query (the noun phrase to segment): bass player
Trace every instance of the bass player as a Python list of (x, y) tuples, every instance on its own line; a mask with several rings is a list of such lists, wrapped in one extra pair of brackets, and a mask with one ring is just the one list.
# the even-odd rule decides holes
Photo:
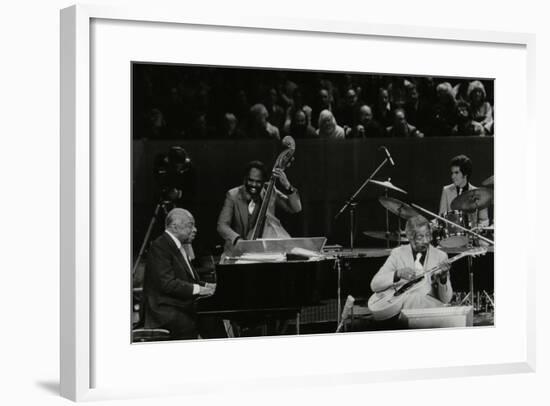
[[(260, 161), (251, 161), (246, 165), (243, 175), (243, 185), (231, 189), (227, 192), (224, 204), (218, 218), (217, 231), (224, 240), (226, 250), (231, 249), (239, 239), (247, 239), (256, 222), (265, 192), (264, 185), (267, 178), (267, 171), (265, 165)], [(275, 208), (278, 207), (290, 213), (299, 213), (302, 209), (300, 197), (296, 188), (292, 186), (283, 170), (276, 167), (271, 174), (276, 178), (278, 187), (275, 187), (270, 200), (266, 214), (266, 221), (264, 238), (291, 238), (282, 226), (279, 220), (275, 215)]]

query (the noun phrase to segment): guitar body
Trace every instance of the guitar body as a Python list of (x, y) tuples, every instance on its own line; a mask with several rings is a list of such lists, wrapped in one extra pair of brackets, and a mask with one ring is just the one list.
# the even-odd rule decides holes
[(375, 293), (368, 299), (368, 307), (372, 314), (375, 320), (386, 320), (399, 314), (403, 306), (404, 300), (404, 296), (395, 296), (396, 289), (392, 287), (383, 291)]
[(418, 291), (423, 286), (424, 277), (421, 277), (413, 281), (394, 286), (387, 289), (373, 294), (368, 301), (368, 307), (372, 314), (375, 320), (386, 320), (395, 316), (400, 313), (407, 297), (414, 292)]

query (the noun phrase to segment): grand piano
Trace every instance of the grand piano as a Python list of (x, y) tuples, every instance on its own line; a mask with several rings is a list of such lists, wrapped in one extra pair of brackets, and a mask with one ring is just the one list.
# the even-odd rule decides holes
[(199, 300), (198, 307), (199, 314), (216, 315), (224, 319), (241, 323), (256, 320), (291, 318), (296, 317), (296, 332), (299, 333), (300, 311), (303, 307), (317, 305), (323, 299), (336, 296), (336, 290), (330, 291), (327, 287), (336, 285), (336, 275), (333, 271), (334, 259), (321, 253), (326, 240), (323, 236), (315, 238), (298, 238), (271, 240), (240, 241), (232, 252), (224, 254), (215, 268), (216, 293), (211, 297)]

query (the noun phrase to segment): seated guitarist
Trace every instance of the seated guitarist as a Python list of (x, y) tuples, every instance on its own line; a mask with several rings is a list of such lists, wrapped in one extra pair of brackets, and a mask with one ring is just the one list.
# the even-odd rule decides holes
[(425, 276), (419, 287), (409, 294), (405, 300), (403, 308), (423, 308), (438, 307), (450, 302), (453, 294), (449, 273), (450, 266), (446, 253), (436, 248), (430, 244), (432, 238), (430, 224), (425, 217), (418, 215), (409, 219), (406, 224), (406, 234), (411, 244), (400, 246), (394, 249), (386, 261), (373, 278), (371, 282), (371, 288), (373, 292), (379, 292), (396, 285), (400, 285), (416, 278), (424, 271), (431, 269), (438, 265), (442, 265), (442, 269), (430, 276)]

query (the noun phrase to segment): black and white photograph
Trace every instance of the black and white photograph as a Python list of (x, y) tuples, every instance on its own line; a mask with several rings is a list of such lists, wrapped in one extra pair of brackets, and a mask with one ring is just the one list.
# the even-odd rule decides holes
[(340, 334), (414, 329), (488, 327), (495, 326), (494, 249), (494, 140), (497, 130), (494, 96), (496, 80), (485, 77), (451, 77), (363, 72), (344, 72), (136, 62), (131, 63), (131, 217), (132, 255), (131, 330), (133, 343), (195, 339), (226, 339), (313, 334)]
[(402, 405), (545, 405), (550, 377), (549, 327), (545, 289), (550, 283), (546, 257), (550, 216), (546, 215), (549, 141), (544, 119), (549, 108), (550, 26), (543, 2), (512, 3), (466, 0), (446, 10), (437, 0), (377, 2), (281, 1), (266, 3), (248, 0), (184, 2), (171, 0), (95, 0), (88, 2), (31, 0), (5, 3), (2, 30), (3, 192), (2, 289), (2, 404), (51, 406), (85, 402), (100, 406), (238, 405), (243, 406), (395, 404)]

